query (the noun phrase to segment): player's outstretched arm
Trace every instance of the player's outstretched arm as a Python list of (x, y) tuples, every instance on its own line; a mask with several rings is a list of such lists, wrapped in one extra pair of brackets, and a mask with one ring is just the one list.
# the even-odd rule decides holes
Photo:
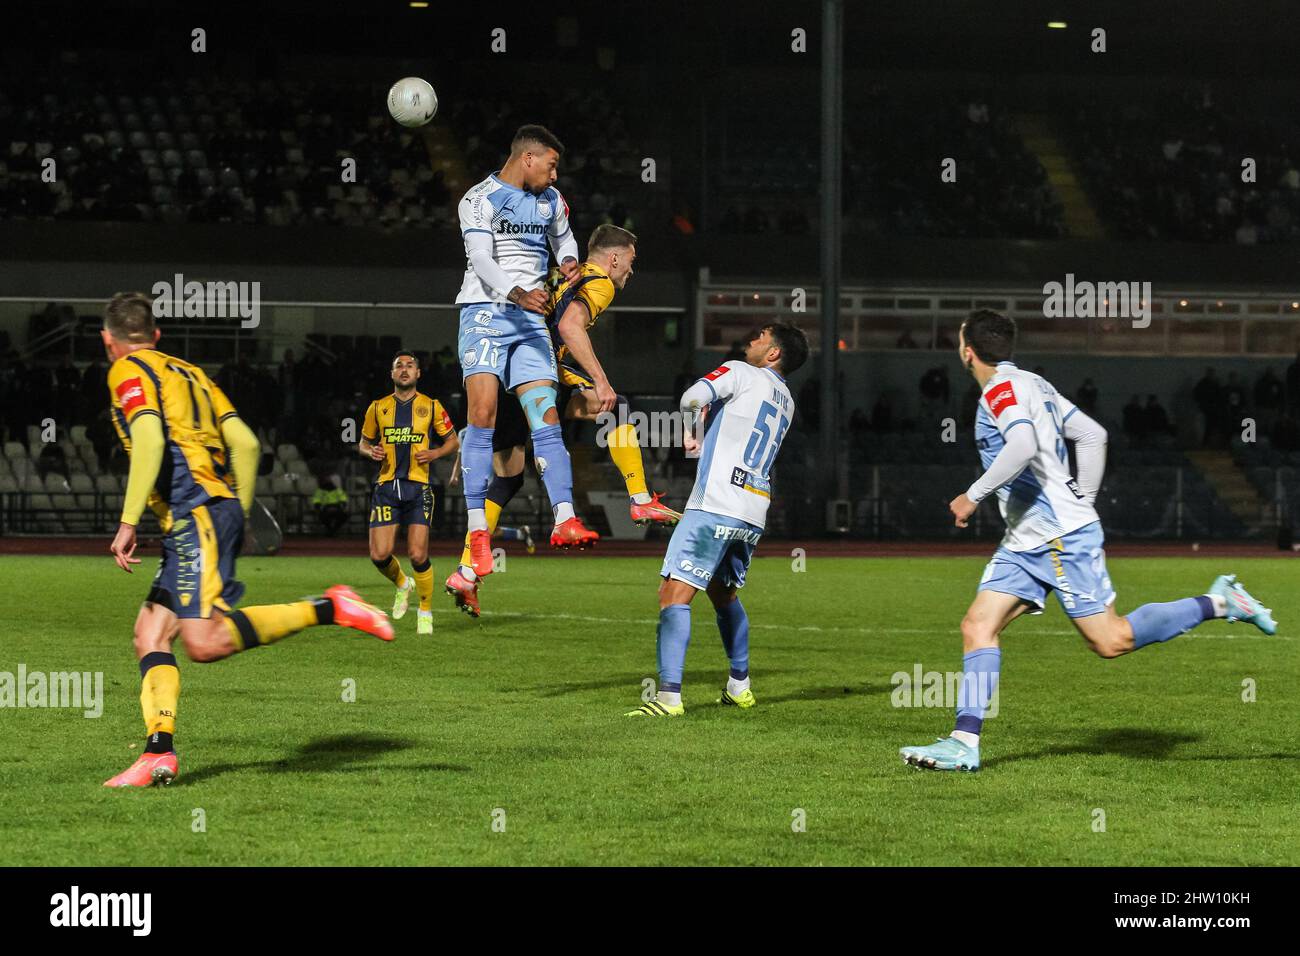
[(1063, 422), (1063, 436), (1075, 444), (1077, 472), (1075, 477), (1080, 490), (1086, 497), (1086, 501), (1090, 504), (1094, 502), (1099, 491), (1104, 475), (1107, 453), (1108, 433), (1104, 427), (1077, 408), (1070, 411)]
[(231, 458), (231, 469), (234, 477), (236, 490), (245, 515), (250, 512), (253, 503), (260, 452), (260, 444), (255, 434), (239, 417), (231, 415), (221, 421), (221, 433)]
[(608, 412), (614, 407), (617, 397), (596, 355), (587, 330), (588, 312), (586, 306), (575, 300), (566, 309), (557, 326), (560, 337), (577, 364), (591, 374), (600, 405), (598, 412)]

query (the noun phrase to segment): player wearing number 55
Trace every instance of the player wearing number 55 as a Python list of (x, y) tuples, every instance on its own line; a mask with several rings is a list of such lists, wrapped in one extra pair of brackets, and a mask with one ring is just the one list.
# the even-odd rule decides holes
[[(683, 515), (670, 540), (661, 570), (660, 607), (657, 640), (660, 685), (656, 696), (625, 716), (678, 716), (684, 713), (681, 694), (683, 669), (691, 628), (690, 605), (697, 592), (705, 589), (715, 609), (717, 623), (730, 664), (730, 676), (718, 702), (746, 709), (756, 703), (749, 679), (749, 620), (736, 592), (743, 587), (751, 558), (764, 530), (771, 493), (772, 467), (794, 415), (794, 403), (785, 381), (808, 357), (808, 344), (804, 333), (791, 323), (767, 325), (748, 342), (744, 361), (729, 361), (695, 383), (680, 398), (687, 452), (699, 451), (696, 481)], [(696, 421), (703, 415), (706, 430), (697, 450), (694, 436)]]

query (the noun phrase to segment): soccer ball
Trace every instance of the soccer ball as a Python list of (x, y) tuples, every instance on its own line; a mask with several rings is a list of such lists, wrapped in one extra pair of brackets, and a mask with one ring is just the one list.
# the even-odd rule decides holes
[(438, 104), (436, 93), (428, 82), (418, 77), (406, 77), (396, 82), (391, 88), (388, 94), (388, 109), (393, 118), (400, 124), (409, 128), (416, 128), (426, 125), (435, 115)]

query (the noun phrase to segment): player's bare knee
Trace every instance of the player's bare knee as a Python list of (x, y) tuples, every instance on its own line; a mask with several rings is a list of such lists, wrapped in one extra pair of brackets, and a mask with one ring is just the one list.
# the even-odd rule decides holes
[(375, 564), (386, 565), (391, 556), (391, 551), (372, 546), (370, 549), (370, 558)]
[(1090, 642), (1091, 649), (1100, 657), (1104, 659), (1113, 659), (1121, 656), (1131, 650), (1131, 641), (1127, 641), (1122, 633), (1116, 632)]
[(138, 659), (142, 659), (148, 654), (158, 652), (167, 653), (170, 649), (170, 642), (161, 634), (151, 629), (150, 631), (137, 630), (134, 635), (133, 644)]
[(961, 631), (964, 648), (967, 652), (978, 649), (997, 646), (998, 632), (993, 622), (986, 617), (968, 612), (961, 621)]
[(408, 548), (408, 556), (413, 565), (422, 565), (428, 563), (428, 549), (426, 545), (423, 547), (416, 547)]
[(183, 635), (182, 639), (189, 660), (195, 663), (206, 663), (218, 661), (229, 655), (231, 650), (228, 641), (219, 643), (206, 634), (200, 635)]

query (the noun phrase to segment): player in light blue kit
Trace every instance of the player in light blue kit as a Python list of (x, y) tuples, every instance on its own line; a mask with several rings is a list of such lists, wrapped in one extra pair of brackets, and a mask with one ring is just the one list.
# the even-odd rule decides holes
[[(952, 734), (932, 745), (901, 748), (900, 755), (909, 764), (930, 769), (978, 771), (983, 717), (997, 686), (1001, 659), (999, 633), (1022, 613), (1042, 614), (1047, 594), (1053, 591), (1068, 616), (1095, 654), (1109, 659), (1174, 638), (1213, 618), (1248, 621), (1268, 635), (1277, 632), (1273, 616), (1230, 575), (1218, 576), (1206, 594), (1167, 603), (1145, 604), (1122, 618), (1113, 608), (1116, 595), (1106, 569), (1102, 529), (1093, 505), (1105, 468), (1106, 431), (1038, 375), (1021, 370), (1010, 361), (1017, 333), (1013, 319), (988, 310), (977, 310), (963, 323), (959, 337), (959, 357), (982, 390), (976, 421), (976, 439), (985, 473), (949, 506), (958, 527), (966, 527), (980, 500), (996, 492), (1007, 530), (1004, 539), (986, 567), (975, 598), (962, 622), (964, 676), (958, 690), (956, 726)], [(1075, 444), (1078, 476), (1070, 476), (1066, 440)]]
[(558, 375), (554, 349), (544, 320), (548, 299), (544, 284), (552, 251), (565, 278), (577, 276), (579, 249), (570, 227), (567, 203), (553, 185), (563, 145), (543, 126), (525, 125), (517, 131), (504, 167), (468, 191), (458, 206), (467, 257), (465, 277), (456, 302), (461, 305), (458, 347), (466, 388), (468, 424), (462, 449), (461, 470), (467, 511), (472, 567), (461, 566), (446, 582), (446, 589), (460, 600), (472, 594), (478, 578), (492, 572), (491, 546), (484, 501), (492, 474), (493, 440), (499, 382), (519, 398), (529, 425), (538, 468), (556, 518), (551, 540), (552, 547), (587, 546), (599, 537), (574, 516), (571, 461), (563, 443), (556, 404)]
[[(680, 399), (687, 452), (700, 451), (696, 481), (682, 517), (671, 538), (661, 570), (660, 611), (657, 640), (659, 683), (657, 696), (625, 716), (671, 717), (683, 714), (681, 687), (685, 656), (690, 638), (690, 603), (698, 591), (706, 590), (715, 610), (718, 627), (730, 664), (730, 675), (719, 703), (746, 708), (755, 704), (749, 676), (749, 622), (736, 591), (743, 586), (752, 555), (763, 533), (771, 492), (771, 468), (794, 415), (794, 402), (784, 379), (803, 365), (809, 352), (805, 333), (790, 323), (766, 326), (749, 342), (744, 361), (728, 361), (689, 388)], [(706, 405), (704, 437), (697, 450), (693, 439), (695, 423)]]

